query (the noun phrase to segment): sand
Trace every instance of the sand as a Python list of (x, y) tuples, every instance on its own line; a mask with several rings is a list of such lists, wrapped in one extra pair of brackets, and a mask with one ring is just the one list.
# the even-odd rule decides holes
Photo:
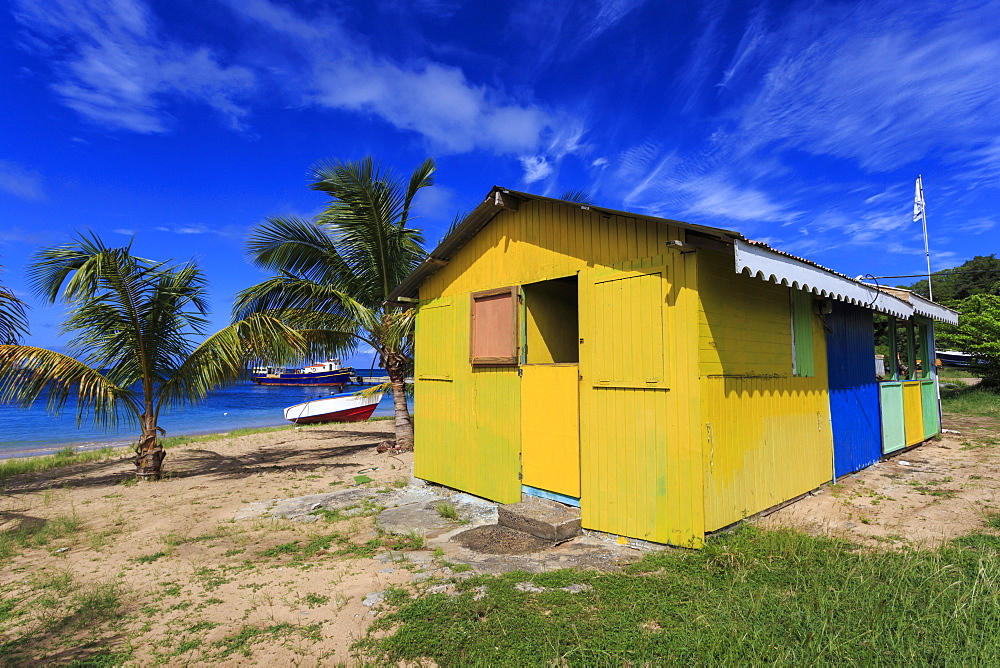
[[(191, 444), (169, 450), (164, 481), (134, 484), (129, 459), (82, 465), (0, 481), (0, 532), (55, 526), (45, 543), (17, 547), (0, 565), (0, 664), (52, 663), (104, 652), (127, 652), (133, 664), (306, 665), (357, 664), (350, 648), (378, 615), (377, 599), (392, 586), (411, 586), (430, 571), (450, 573), (447, 562), (429, 552), (388, 552), (384, 546), (369, 556), (335, 554), (346, 545), (362, 546), (376, 537), (373, 514), (316, 523), (291, 522), (248, 511), (266, 501), (326, 493), (355, 485), (355, 476), (367, 475), (375, 487), (396, 488), (408, 483), (413, 455), (378, 455), (374, 446), (391, 436), (391, 421), (350, 425), (318, 426)], [(990, 419), (948, 417), (945, 426), (963, 434), (950, 434), (831, 485), (758, 521), (764, 527), (794, 527), (814, 534), (840, 536), (879, 549), (935, 545), (981, 528), (1000, 506), (1000, 424)], [(306, 556), (302, 546), (335, 533), (342, 542), (328, 541)], [(572, 546), (562, 546), (552, 556), (563, 560)]]
[[(34, 613), (0, 626), (0, 646), (21, 638), (15, 665), (34, 660), (46, 662), (129, 645), (136, 664), (210, 662), (225, 665), (314, 665), (352, 662), (349, 646), (372, 621), (371, 608), (362, 604), (367, 595), (412, 580), (408, 569), (378, 560), (337, 557), (324, 552), (295, 565), (290, 555), (261, 556), (269, 548), (338, 531), (360, 545), (375, 536), (371, 517), (360, 517), (335, 524), (278, 522), (268, 519), (233, 520), (251, 502), (326, 492), (354, 485), (358, 471), (378, 467), (365, 473), (377, 486), (407, 483), (413, 454), (377, 455), (375, 445), (391, 436), (391, 421), (360, 424), (311, 427), (184, 446), (169, 450), (163, 467), (168, 477), (158, 482), (129, 484), (133, 467), (127, 459), (80, 466), (2, 481), (6, 488), (0, 502), (0, 532), (74, 516), (81, 527), (43, 546), (21, 549), (0, 570), (0, 600), (40, 599)], [(74, 604), (95, 591), (105, 591), (112, 583), (123, 603), (114, 621), (87, 624), (86, 610), (73, 611)], [(273, 629), (240, 645), (239, 633), (248, 629)], [(56, 599), (46, 610), (47, 597)]]

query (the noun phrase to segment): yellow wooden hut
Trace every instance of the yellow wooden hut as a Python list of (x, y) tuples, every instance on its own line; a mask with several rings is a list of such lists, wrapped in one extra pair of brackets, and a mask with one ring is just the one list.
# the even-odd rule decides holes
[(415, 476), (502, 503), (520, 502), (524, 493), (580, 506), (583, 527), (632, 538), (697, 548), (706, 534), (813, 489), (832, 478), (833, 456), (824, 329), (821, 319), (824, 301), (840, 300), (906, 319), (913, 309), (901, 300), (816, 265), (744, 239), (739, 233), (542, 197), (496, 187), (392, 294), (394, 302), (416, 304), (415, 397)]

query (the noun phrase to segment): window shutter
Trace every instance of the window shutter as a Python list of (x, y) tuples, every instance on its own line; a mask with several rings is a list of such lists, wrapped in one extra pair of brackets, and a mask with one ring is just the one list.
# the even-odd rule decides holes
[(513, 287), (472, 293), (470, 359), (472, 365), (513, 365), (517, 363), (517, 289)]
[(418, 380), (453, 380), (454, 344), (456, 336), (453, 300), (450, 296), (433, 300), (420, 306), (416, 320), (415, 347), (415, 375)]

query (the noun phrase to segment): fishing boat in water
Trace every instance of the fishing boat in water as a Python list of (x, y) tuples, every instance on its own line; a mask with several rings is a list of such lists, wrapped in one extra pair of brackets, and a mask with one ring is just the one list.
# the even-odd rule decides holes
[(286, 407), (284, 411), (285, 419), (297, 424), (304, 424), (324, 422), (350, 422), (365, 421), (371, 417), (383, 395), (379, 393), (364, 396), (358, 392), (331, 395), (326, 397), (322, 397)]
[(292, 386), (342, 386), (350, 383), (355, 375), (354, 367), (342, 367), (340, 359), (329, 359), (324, 362), (300, 368), (268, 367), (259, 367), (252, 370), (251, 377), (252, 382), (259, 385)]

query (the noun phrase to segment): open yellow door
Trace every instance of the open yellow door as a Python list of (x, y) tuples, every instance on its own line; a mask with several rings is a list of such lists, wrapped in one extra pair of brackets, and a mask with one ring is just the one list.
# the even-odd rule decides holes
[(522, 422), (522, 483), (533, 488), (574, 498), (580, 498), (579, 411), (579, 395), (578, 366), (574, 364), (539, 364), (522, 366), (521, 390)]

